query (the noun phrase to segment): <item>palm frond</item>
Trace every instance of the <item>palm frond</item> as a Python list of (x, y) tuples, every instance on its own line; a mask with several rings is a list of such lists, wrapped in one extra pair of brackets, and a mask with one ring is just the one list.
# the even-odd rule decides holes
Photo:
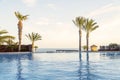
[(16, 16), (18, 20), (23, 21), (23, 20), (27, 20), (29, 15), (23, 15), (19, 12), (15, 12), (15, 16)]
[(92, 28), (90, 32), (91, 32), (98, 28), (100, 26), (96, 26)]
[(0, 35), (8, 33), (6, 30), (0, 30)]
[(33, 31), (30, 35), (30, 33), (25, 36), (32, 42), (36, 41), (41, 40), (41, 38), (40, 34), (36, 33), (33, 33)]
[(85, 18), (80, 16), (78, 17), (76, 17), (75, 20), (72, 20), (75, 25), (79, 28), (83, 28), (81, 27), (83, 26), (85, 22)]
[(85, 24), (82, 29), (87, 32), (91, 32), (95, 30), (97, 27), (98, 29), (98, 26), (96, 22), (95, 23), (93, 19), (87, 19), (85, 23)]

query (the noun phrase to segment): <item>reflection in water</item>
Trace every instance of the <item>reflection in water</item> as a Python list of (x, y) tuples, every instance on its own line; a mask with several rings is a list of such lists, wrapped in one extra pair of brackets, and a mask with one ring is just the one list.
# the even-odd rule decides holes
[(16, 66), (17, 64), (17, 77), (16, 75), (17, 79), (18, 80), (24, 80), (22, 77), (22, 67), (21, 60), (31, 60), (32, 58), (32, 53), (28, 53), (26, 54), (27, 53), (22, 54), (24, 53), (20, 54), (21, 53), (14, 54), (10, 53), (12, 54), (0, 54), (0, 61), (2, 62), (7, 61), (8, 62), (12, 62), (14, 60), (18, 61), (17, 62)]
[(79, 51), (79, 57), (80, 63), (82, 60), (82, 58), (81, 51)]
[(120, 52), (103, 52), (99, 54), (101, 55), (100, 56), (103, 58), (116, 59), (120, 59)]
[(2, 63), (7, 62), (11, 62), (15, 60), (16, 62), (17, 60), (17, 65), (16, 63), (17, 67), (16, 66), (17, 70), (17, 74), (16, 72), (17, 77), (16, 75), (17, 80), (24, 80), (22, 77), (22, 66), (21, 62), (22, 64), (21, 60), (32, 60), (33, 59), (32, 54), (33, 53), (12, 53), (14, 54), (10, 53), (6, 54), (8, 53), (4, 54), (0, 54), (0, 62)]
[(21, 76), (22, 68), (21, 63), (20, 56), (18, 56), (18, 60), (17, 69), (18, 73), (17, 74), (17, 80), (25, 80), (23, 79), (22, 78), (22, 74)]
[(86, 58), (88, 62), (89, 60), (89, 52), (87, 50), (86, 54), (87, 52), (87, 57)]
[(14, 60), (18, 60), (19, 55), (21, 59), (25, 60), (26, 59), (30, 60), (34, 57), (32, 57), (32, 53), (23, 53), (25, 54), (21, 53), (12, 53), (14, 54), (10, 53), (8, 54), (0, 54), (0, 62), (4, 62), (5, 61), (10, 62)]
[(79, 74), (79, 80), (82, 80), (82, 60), (80, 63), (79, 72), (78, 70)]
[(87, 56), (86, 67), (87, 76), (86, 74), (87, 77), (87, 80), (91, 80), (89, 78), (90, 73), (89, 68), (90, 68), (89, 63), (89, 53), (87, 51)]
[[(114, 60), (116, 59), (120, 59), (120, 52), (101, 52), (100, 54), (98, 53), (94, 54), (96, 53), (92, 53), (86, 52), (85, 60), (83, 60), (80, 62), (79, 63), (79, 80), (109, 80), (110, 79), (106, 79), (106, 75), (107, 76), (112, 74), (113, 75), (111, 78), (113, 78), (113, 79), (112, 79), (110, 80), (114, 80), (118, 80), (120, 79), (115, 79), (116, 77), (115, 78), (113, 77), (116, 76), (117, 76), (118, 78), (119, 74), (118, 72), (120, 71), (117, 72), (115, 70), (119, 70), (120, 69), (119, 68), (116, 69), (115, 66), (116, 66), (118, 67), (119, 65), (118, 61), (120, 60)], [(114, 74), (111, 73), (111, 71), (115, 73)], [(100, 60), (98, 59), (97, 61), (97, 58), (100, 58)], [(107, 61), (110, 60), (112, 61)], [(113, 65), (114, 63), (115, 65)], [(115, 74), (116, 72), (116, 75)], [(108, 78), (110, 77), (107, 77)]]
[[(53, 54), (55, 53), (51, 54), (48, 53), (44, 54), (34, 54), (34, 60), (30, 60), (32, 59), (32, 54), (31, 56), (25, 55), (15, 55), (18, 57), (12, 56), (6, 56), (8, 55), (4, 56), (6, 57), (0, 56), (0, 58), (2, 62), (0, 62), (0, 80), (7, 80), (9, 79), (8, 78), (14, 78), (9, 80), (13, 80), (57, 80), (62, 78), (64, 80), (85, 80), (118, 80), (120, 79), (119, 74), (120, 76), (120, 67), (119, 69), (120, 63), (119, 65), (120, 61), (118, 60), (111, 60), (107, 57), (112, 56), (115, 56), (115, 57), (119, 56), (119, 53), (116, 53), (113, 55), (114, 53), (105, 53), (105, 54), (103, 53), (102, 52), (100, 57), (100, 53), (93, 53), (89, 52), (88, 54), (86, 53), (82, 53), (82, 61), (79, 61), (79, 57), (78, 54), (74, 53), (66, 54), (67, 53)], [(104, 56), (108, 58), (107, 60), (102, 59), (100, 58), (104, 57)], [(78, 70), (79, 68), (79, 72), (78, 74)], [(15, 70), (12, 72), (10, 71)], [(8, 62), (9, 60), (11, 61), (9, 62)], [(8, 65), (11, 64), (10, 66)], [(77, 68), (77, 72), (76, 70)], [(12, 59), (12, 62), (11, 60)], [(41, 72), (43, 73), (40, 73)], [(2, 76), (2, 79), (1, 78)]]
[(21, 61), (23, 58), (24, 57), (24, 59), (32, 60), (33, 59), (32, 56), (32, 52), (31, 54), (25, 55), (25, 57), (21, 55), (22, 54), (18, 54), (17, 62), (18, 60), (17, 67), (17, 72), (18, 70), (17, 76), (17, 80), (25, 80), (22, 76), (22, 66)]
[[(87, 54), (86, 54), (86, 61), (84, 62), (82, 61), (79, 62), (80, 63), (80, 67), (79, 67), (79, 80), (90, 80), (90, 77), (89, 76), (90, 76), (90, 71), (89, 71), (90, 70), (90, 65), (89, 65), (89, 52), (87, 52)], [(84, 66), (86, 66), (85, 68)], [(85, 72), (84, 70), (86, 70)], [(86, 63), (85, 63), (86, 62)], [(84, 65), (85, 64), (85, 65)]]

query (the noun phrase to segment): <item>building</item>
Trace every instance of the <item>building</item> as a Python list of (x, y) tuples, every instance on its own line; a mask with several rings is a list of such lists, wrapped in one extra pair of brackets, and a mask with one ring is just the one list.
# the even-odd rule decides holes
[(110, 44), (106, 46), (100, 46), (99, 52), (100, 51), (120, 51), (120, 45), (113, 43)]
[(96, 45), (92, 45), (91, 47), (91, 51), (98, 51), (98, 50)]

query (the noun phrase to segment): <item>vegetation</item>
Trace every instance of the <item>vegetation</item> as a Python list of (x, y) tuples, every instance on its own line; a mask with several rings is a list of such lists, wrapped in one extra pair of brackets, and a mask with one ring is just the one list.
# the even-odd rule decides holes
[(86, 40), (87, 50), (88, 52), (89, 46), (89, 38), (90, 32), (91, 32), (98, 28), (98, 26), (96, 22), (94, 20), (90, 19), (86, 19), (85, 23), (83, 27), (83, 29), (86, 33)]
[(15, 42), (14, 39), (9, 38), (6, 42), (8, 46), (7, 49), (8, 47), (8, 51), (15, 51), (13, 50), (17, 49), (18, 45), (18, 42)]
[(40, 34), (36, 33), (33, 33), (33, 31), (30, 35), (30, 33), (25, 36), (32, 42), (32, 53), (34, 50), (34, 42), (40, 40), (41, 40), (41, 38)]
[(74, 19), (73, 22), (79, 29), (79, 57), (81, 62), (81, 43), (82, 31), (83, 29), (86, 33), (86, 46), (83, 46), (84, 51), (86, 48), (87, 52), (87, 60), (89, 60), (88, 50), (89, 48), (89, 38), (90, 32), (94, 31), (97, 27), (98, 29), (98, 26), (96, 22), (93, 21), (95, 20), (85, 18), (83, 17), (76, 17), (75, 21)]
[(21, 13), (17, 12), (15, 12), (15, 15), (17, 18), (19, 20), (17, 26), (18, 24), (18, 38), (19, 40), (18, 45), (19, 43), (18, 51), (21, 51), (21, 46), (22, 34), (23, 23), (21, 22), (28, 19), (28, 15), (22, 15)]
[(82, 31), (81, 31), (83, 26), (85, 22), (85, 18), (83, 17), (76, 17), (74, 21), (73, 19), (73, 23), (79, 28), (79, 56), (81, 60), (81, 43)]
[(8, 35), (7, 36), (8, 32), (5, 30), (0, 30), (0, 51), (14, 51), (15, 48), (17, 48), (17, 44), (18, 43), (14, 42), (15, 38), (14, 36)]
[(38, 47), (39, 46), (34, 46), (35, 50), (35, 53), (36, 51)]
[(85, 45), (83, 46), (82, 46), (84, 51), (88, 50), (87, 49), (87, 46)]
[(2, 45), (8, 42), (10, 38), (11, 40), (14, 39), (15, 39), (15, 37), (10, 35), (7, 35), (8, 32), (5, 30), (0, 30), (0, 45)]

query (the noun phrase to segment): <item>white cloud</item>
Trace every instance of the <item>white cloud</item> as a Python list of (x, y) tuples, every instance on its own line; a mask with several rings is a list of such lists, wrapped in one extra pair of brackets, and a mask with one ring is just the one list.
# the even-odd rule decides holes
[(120, 17), (119, 19), (120, 15), (114, 15), (114, 16), (109, 18), (102, 21), (102, 25), (100, 26), (103, 26), (107, 28), (111, 27), (115, 28), (113, 27), (116, 27), (120, 25), (119, 20), (120, 22)]
[[(113, 42), (118, 43), (119, 41), (118, 36), (120, 28), (119, 25), (120, 27), (120, 22), (119, 24), (120, 18), (119, 19), (120, 15), (120, 5), (117, 5), (113, 3), (106, 5), (96, 9), (86, 14), (85, 16), (95, 18), (95, 21), (96, 19), (99, 26), (99, 29), (95, 30), (91, 35), (91, 39), (93, 40), (90, 40), (92, 44), (93, 43), (97, 42), (96, 44), (100, 45), (103, 44), (108, 44), (112, 42), (113, 44)], [(99, 37), (95, 38), (97, 34), (97, 36)], [(95, 35), (94, 33), (95, 31)]]
[(47, 4), (48, 7), (55, 10), (56, 8), (55, 4)]
[(38, 0), (22, 0), (23, 3), (30, 7), (35, 5), (37, 1)]
[(120, 13), (119, 15), (120, 11), (120, 6), (116, 5), (113, 5), (112, 3), (107, 5), (106, 5), (91, 12), (86, 16), (91, 17), (93, 17), (97, 19), (99, 23), (100, 26), (103, 27), (105, 28), (103, 29), (108, 29), (112, 27), (116, 27), (115, 26), (117, 27), (119, 24), (120, 26), (119, 20), (120, 22), (119, 16), (120, 18)]
[(118, 11), (120, 10), (120, 6), (116, 6), (112, 4), (107, 4), (109, 5), (106, 5), (91, 12), (86, 16), (92, 17), (90, 16), (97, 16), (102, 15), (106, 13)]

